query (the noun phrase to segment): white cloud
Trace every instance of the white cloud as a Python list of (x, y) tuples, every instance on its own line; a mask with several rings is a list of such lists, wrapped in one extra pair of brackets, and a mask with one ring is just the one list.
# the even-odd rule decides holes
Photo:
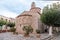
[(0, 12), (0, 16), (1, 15), (8, 17), (14, 18), (19, 14), (6, 10), (1, 10)]
[(31, 3), (37, 1), (35, 0), (19, 0), (21, 4), (26, 5), (24, 6), (28, 9), (25, 10), (29, 10), (31, 6)]
[(29, 4), (30, 3), (25, 0), (19, 0), (21, 4), (26, 5), (27, 5)]
[(35, 2), (36, 4), (36, 6), (40, 7), (42, 10), (44, 7), (45, 6), (48, 4), (49, 5), (53, 3), (60, 2), (60, 1), (43, 1), (39, 0), (41, 1), (35, 0), (20, 0), (20, 4), (21, 3), (24, 5), (26, 5), (28, 11), (30, 7), (32, 2)]
[[(20, 11), (25, 10), (29, 10), (32, 2), (35, 2), (37, 7), (40, 7), (41, 9), (48, 4), (51, 4), (56, 2), (58, 1), (43, 1), (31, 0), (5, 0), (7, 1), (3, 0), (5, 1), (0, 1), (0, 15), (4, 15), (3, 16), (15, 18), (17, 16), (18, 16), (19, 13), (16, 12)], [(6, 9), (7, 7), (8, 5), (8, 9)], [(60, 2), (60, 1), (59, 0), (59, 2)], [(2, 5), (1, 6), (1, 4), (2, 4)], [(3, 4), (4, 4), (4, 5), (3, 6)], [(23, 8), (23, 6), (24, 6), (24, 7)], [(6, 8), (5, 9), (5, 7), (6, 7)], [(21, 9), (22, 9), (23, 10), (21, 10)], [(16, 11), (17, 10), (19, 11)]]

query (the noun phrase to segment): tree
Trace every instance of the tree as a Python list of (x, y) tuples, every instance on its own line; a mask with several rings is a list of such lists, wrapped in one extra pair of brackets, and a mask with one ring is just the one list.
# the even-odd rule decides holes
[(2, 30), (2, 26), (6, 24), (6, 21), (2, 20), (0, 20), (0, 26)]
[(32, 33), (33, 32), (33, 28), (30, 26), (24, 26), (23, 29), (24, 32), (25, 30), (25, 34), (26, 36), (30, 34), (28, 33)]
[(0, 26), (2, 26), (6, 24), (6, 21), (2, 20), (0, 20)]
[(5, 25), (12, 27), (16, 26), (15, 25), (15, 23), (9, 22)]
[[(60, 4), (56, 4), (55, 2), (53, 5), (50, 6), (51, 6), (46, 8), (46, 7), (43, 9), (42, 15), (41, 15), (41, 21), (45, 24), (51, 27), (49, 28), (49, 34), (52, 35), (52, 27), (54, 27), (54, 26), (57, 27), (58, 26), (59, 27), (60, 26), (60, 7), (57, 6), (60, 5)], [(47, 8), (48, 8), (48, 9)], [(47, 9), (47, 10), (46, 9)], [(45, 11), (44, 10), (45, 10)]]

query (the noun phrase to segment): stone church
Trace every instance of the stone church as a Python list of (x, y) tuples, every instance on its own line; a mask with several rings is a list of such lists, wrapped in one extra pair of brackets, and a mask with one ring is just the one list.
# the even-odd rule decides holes
[(36, 33), (36, 29), (44, 30), (43, 29), (43, 28), (42, 24), (40, 20), (41, 10), (41, 8), (37, 7), (36, 6), (34, 2), (32, 2), (31, 7), (32, 8), (28, 11), (25, 11), (21, 13), (21, 14), (16, 17), (16, 27), (15, 25), (16, 29), (16, 32), (20, 33), (24, 33), (23, 28), (22, 30), (23, 26), (31, 25), (31, 26), (34, 30), (33, 29), (33, 33)]

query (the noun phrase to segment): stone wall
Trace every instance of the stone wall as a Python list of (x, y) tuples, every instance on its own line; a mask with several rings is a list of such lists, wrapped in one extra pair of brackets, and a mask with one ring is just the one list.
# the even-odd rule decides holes
[(23, 27), (23, 26), (27, 25), (31, 25), (31, 26), (33, 29), (33, 33), (36, 33), (36, 29), (40, 28), (41, 30), (42, 23), (40, 21), (40, 17), (41, 13), (40, 15), (41, 10), (40, 12), (41, 9), (38, 7), (34, 7), (35, 4), (32, 4), (33, 7), (28, 11), (25, 11), (18, 16), (16, 18), (16, 24), (15, 28), (16, 26), (16, 31), (19, 33), (24, 33), (22, 29)]

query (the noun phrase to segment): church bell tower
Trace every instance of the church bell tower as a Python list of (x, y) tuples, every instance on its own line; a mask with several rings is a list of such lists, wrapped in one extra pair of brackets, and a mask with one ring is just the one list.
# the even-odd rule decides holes
[(31, 7), (31, 9), (36, 7), (35, 2), (32, 2)]

